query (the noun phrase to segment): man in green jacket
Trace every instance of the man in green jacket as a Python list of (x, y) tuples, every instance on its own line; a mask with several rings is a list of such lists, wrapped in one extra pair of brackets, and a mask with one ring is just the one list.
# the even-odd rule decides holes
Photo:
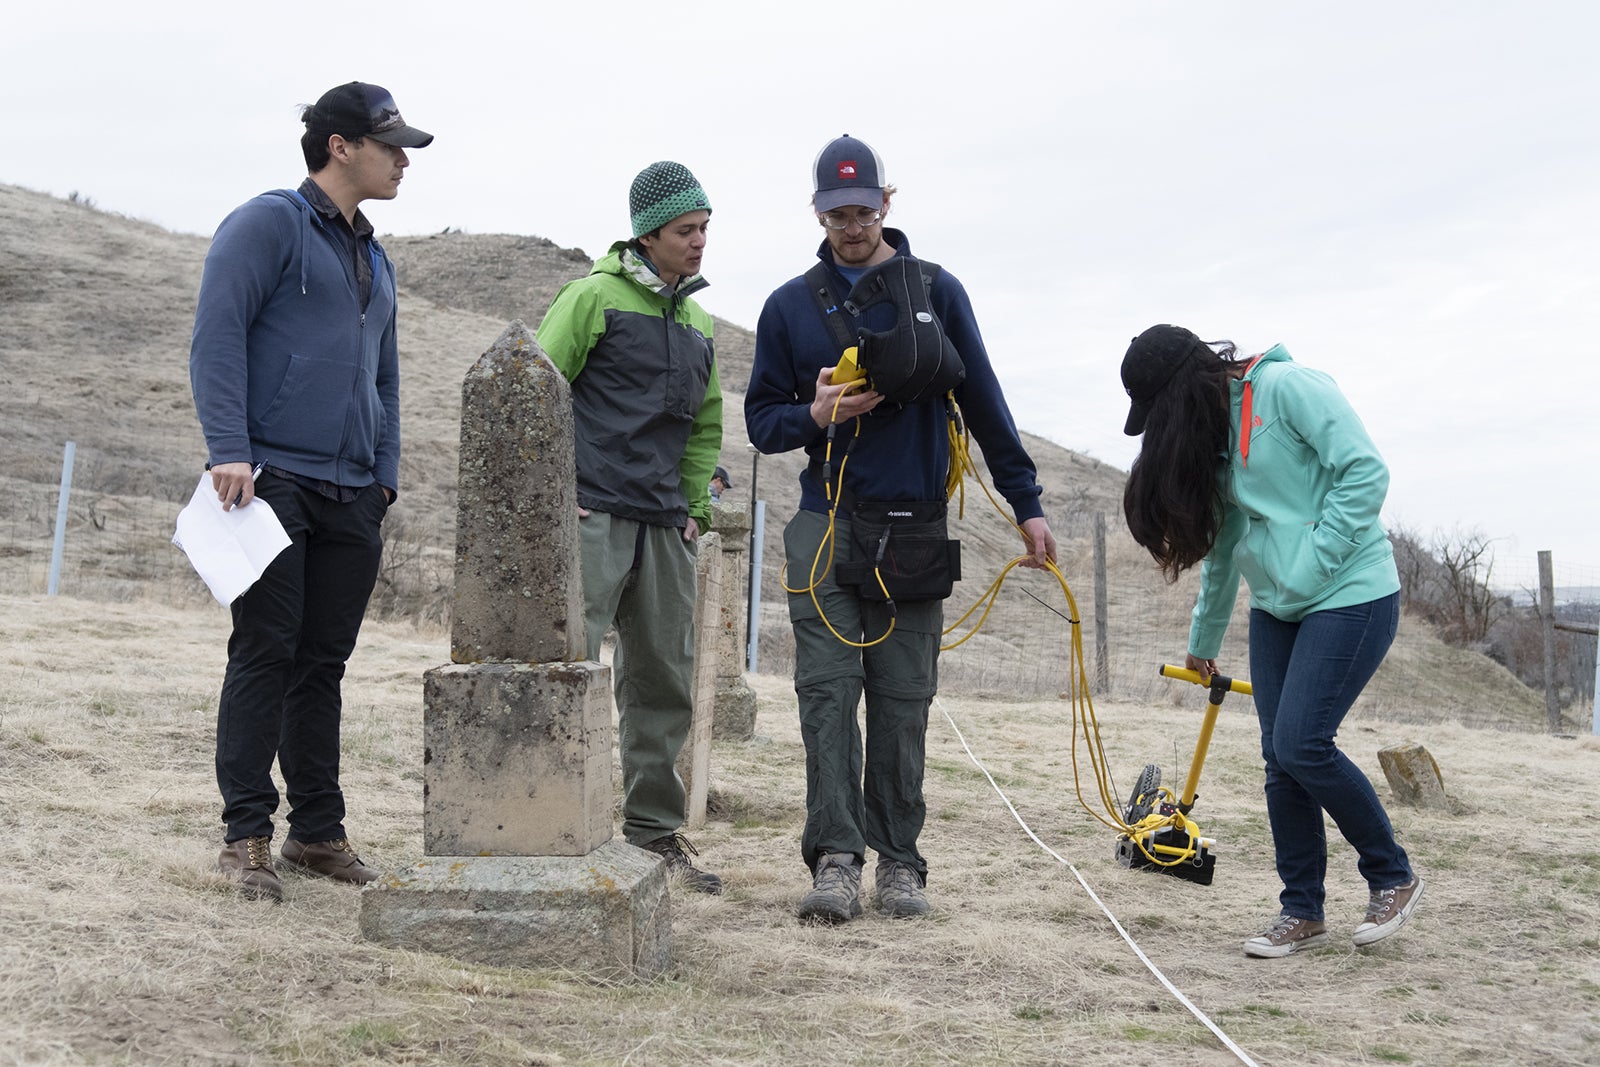
[(709, 481), (717, 463), (722, 433), (722, 397), (715, 364), (711, 317), (689, 296), (708, 284), (699, 272), (711, 209), (705, 193), (687, 167), (663, 160), (641, 170), (630, 188), (631, 240), (616, 242), (587, 276), (564, 285), (537, 330), (537, 341), (572, 385), (588, 657), (598, 660), (605, 631), (614, 626), (618, 638), (612, 662), (624, 783), (624, 838), (630, 843), (659, 854), (693, 891), (721, 893), (721, 879), (692, 865), (693, 846), (679, 832), (687, 798), (675, 765), (692, 719), (696, 540), (710, 524)]

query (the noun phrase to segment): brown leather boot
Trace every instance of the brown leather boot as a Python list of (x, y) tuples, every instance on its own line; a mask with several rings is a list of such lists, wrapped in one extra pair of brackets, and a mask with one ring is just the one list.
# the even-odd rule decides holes
[(358, 885), (363, 885), (376, 879), (379, 872), (364, 865), (347, 840), (342, 838), (323, 842), (305, 843), (291, 837), (286, 839), (280, 849), (281, 859), (289, 866), (303, 873)]
[(225, 843), (218, 860), (218, 869), (237, 884), (240, 894), (248, 899), (265, 900), (281, 902), (283, 897), (281, 883), (273, 865), (269, 837), (253, 837)]

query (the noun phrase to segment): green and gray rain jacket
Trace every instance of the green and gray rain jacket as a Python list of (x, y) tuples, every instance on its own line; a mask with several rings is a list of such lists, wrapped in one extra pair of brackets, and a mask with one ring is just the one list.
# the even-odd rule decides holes
[(688, 296), (708, 285), (701, 275), (681, 280), (675, 289), (664, 284), (647, 263), (618, 241), (587, 276), (564, 285), (537, 330), (538, 343), (571, 384), (575, 424), (578, 503), (582, 507), (654, 525), (682, 528), (692, 516), (701, 532), (710, 528), (709, 483), (719, 457), (722, 432), (722, 397), (715, 361), (712, 317)]

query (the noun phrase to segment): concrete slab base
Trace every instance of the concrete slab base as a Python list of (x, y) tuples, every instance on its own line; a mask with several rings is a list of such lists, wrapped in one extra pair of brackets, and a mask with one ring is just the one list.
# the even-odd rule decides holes
[(624, 842), (609, 841), (583, 857), (432, 857), (367, 885), (362, 891), (359, 925), (363, 937), (376, 942), (494, 966), (553, 968), (607, 978), (657, 975), (671, 963), (671, 927), (668, 888), (658, 857)]

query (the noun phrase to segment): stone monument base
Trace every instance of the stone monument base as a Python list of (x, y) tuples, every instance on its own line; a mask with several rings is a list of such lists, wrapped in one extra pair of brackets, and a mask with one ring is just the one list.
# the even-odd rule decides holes
[(603, 977), (658, 975), (671, 963), (671, 922), (666, 880), (658, 857), (620, 841), (609, 841), (583, 857), (432, 857), (367, 885), (362, 891), (359, 924), (362, 935), (372, 941), (490, 965), (557, 969)]

